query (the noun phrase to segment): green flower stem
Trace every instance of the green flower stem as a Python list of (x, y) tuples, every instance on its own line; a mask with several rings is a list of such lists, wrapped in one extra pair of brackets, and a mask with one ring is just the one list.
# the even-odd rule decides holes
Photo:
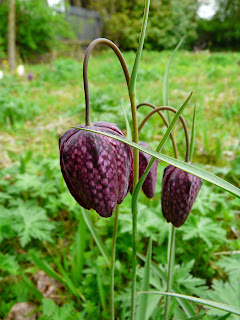
[(92, 52), (96, 45), (100, 44), (104, 44), (108, 46), (114, 51), (118, 58), (121, 64), (125, 77), (128, 86), (130, 79), (130, 75), (124, 58), (121, 52), (117, 46), (111, 41), (107, 39), (103, 38), (98, 38), (91, 42), (86, 51), (84, 59), (83, 68), (83, 79), (84, 83), (85, 101), (86, 106), (85, 109), (85, 122), (86, 126), (92, 125), (91, 124), (90, 117), (90, 103), (89, 96), (88, 75), (88, 63)]
[[(150, 103), (142, 103), (137, 106), (137, 108), (138, 108), (144, 105), (152, 107), (154, 110), (151, 111), (143, 120), (139, 127), (139, 132), (151, 116), (157, 112), (159, 113), (159, 114), (162, 118), (166, 126), (169, 127), (169, 124), (167, 120), (161, 112), (161, 110), (165, 110), (175, 112), (173, 113), (177, 113), (177, 111), (175, 108), (167, 106), (156, 107), (154, 104)], [(186, 143), (186, 147), (185, 162), (189, 162), (190, 146), (189, 140), (189, 136), (187, 126), (183, 116), (181, 115), (180, 114), (179, 118), (182, 124), (185, 134)], [(177, 160), (178, 156), (178, 153), (176, 144), (174, 136), (172, 132), (171, 131), (170, 135), (173, 145), (175, 157)]]
[[(150, 4), (150, 0), (145, 0), (145, 7), (144, 11), (142, 27), (140, 37), (139, 44), (136, 55), (132, 72), (128, 87), (132, 113), (133, 133), (133, 142), (138, 143), (138, 122), (137, 118), (136, 97), (136, 83), (138, 68), (142, 52), (147, 25)], [(134, 206), (136, 210), (132, 209), (132, 251), (133, 249), (132, 256), (132, 280), (131, 303), (131, 313), (130, 320), (134, 320), (135, 306), (136, 284), (136, 266), (137, 262), (136, 260), (137, 250), (136, 246), (137, 226), (137, 212), (138, 214), (137, 206)], [(134, 158), (133, 181), (133, 192), (138, 182), (139, 176), (139, 150), (134, 147)]]
[[(166, 292), (171, 292), (172, 284), (172, 276), (174, 264), (175, 248), (175, 236), (176, 228), (171, 224), (170, 228), (169, 237), (168, 256), (168, 270), (167, 287)], [(166, 298), (165, 307), (164, 320), (167, 320), (168, 318), (168, 314), (170, 302), (170, 296), (167, 296)]]
[(110, 291), (111, 297), (110, 295), (111, 313), (111, 320), (115, 320), (114, 311), (114, 272), (115, 260), (116, 246), (117, 230), (118, 226), (118, 222), (119, 204), (117, 204), (116, 207), (115, 212), (114, 225), (112, 241), (111, 257), (110, 270)]

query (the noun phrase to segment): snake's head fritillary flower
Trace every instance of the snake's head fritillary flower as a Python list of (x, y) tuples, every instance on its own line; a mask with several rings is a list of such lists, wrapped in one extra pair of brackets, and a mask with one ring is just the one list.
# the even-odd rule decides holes
[(179, 227), (183, 225), (187, 218), (190, 212), (194, 202), (197, 196), (202, 184), (202, 180), (195, 176), (182, 170), (168, 164), (164, 171), (162, 185), (162, 192), (161, 197), (162, 209), (163, 215), (167, 221), (172, 223), (175, 227)]
[(32, 81), (33, 79), (33, 74), (32, 73), (28, 73), (27, 77), (29, 81)]
[[(60, 137), (59, 142), (61, 170), (65, 181), (70, 192), (77, 202), (86, 209), (94, 209), (101, 217), (111, 217), (117, 203), (119, 204), (123, 201), (127, 194), (129, 186), (130, 176), (133, 164), (131, 148), (125, 144), (112, 138), (92, 132), (71, 128)], [(117, 125), (103, 121), (94, 123), (90, 126), (86, 126), (82, 125), (76, 126), (84, 128), (112, 134), (123, 137), (125, 137)]]
[[(145, 195), (149, 198), (153, 198), (155, 191), (157, 178), (158, 160), (156, 159), (153, 164), (143, 184), (142, 189)], [(152, 156), (141, 151), (139, 151), (139, 176), (140, 178), (143, 174), (146, 168), (152, 157)], [(149, 148), (149, 146), (144, 142), (139, 142), (140, 145), (144, 147)]]
[[(155, 192), (157, 177), (158, 160), (156, 159), (153, 164), (142, 186), (142, 189), (145, 195), (149, 198), (153, 198)], [(142, 176), (146, 168), (152, 157), (152, 156), (149, 155), (139, 150), (139, 178)], [(139, 145), (143, 146), (150, 149), (147, 143), (139, 141)], [(132, 194), (132, 185), (130, 191)]]

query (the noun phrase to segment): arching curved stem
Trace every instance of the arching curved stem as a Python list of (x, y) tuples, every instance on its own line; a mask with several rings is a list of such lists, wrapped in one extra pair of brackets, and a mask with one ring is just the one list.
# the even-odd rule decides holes
[(88, 64), (90, 56), (92, 52), (96, 45), (100, 44), (104, 44), (108, 46), (114, 51), (118, 58), (121, 64), (125, 77), (128, 86), (130, 80), (130, 76), (127, 65), (123, 56), (121, 52), (117, 46), (111, 41), (107, 39), (103, 38), (98, 38), (91, 42), (86, 51), (84, 59), (83, 68), (83, 79), (84, 83), (85, 101), (86, 107), (85, 112), (86, 110), (85, 117), (85, 123), (87, 127), (91, 124), (90, 117), (90, 107), (89, 96), (88, 75)]
[[(178, 156), (178, 151), (176, 141), (171, 131), (170, 135), (170, 139), (171, 138), (174, 151), (175, 158), (179, 157)], [(159, 109), (158, 113), (161, 117), (165, 124), (167, 128), (169, 127), (169, 123), (163, 113)], [(139, 134), (141, 130), (148, 119), (149, 119), (148, 114), (144, 119), (139, 126), (138, 130)], [(141, 106), (148, 105), (148, 106), (150, 105), (154, 106), (152, 104), (148, 103), (142, 103), (138, 105), (137, 108)], [(157, 109), (156, 105), (155, 107), (154, 105), (155, 109)]]
[[(142, 103), (137, 106), (138, 109), (141, 106), (146, 105), (151, 107), (155, 110), (153, 110), (146, 116), (142, 122), (139, 127), (139, 131), (141, 130), (144, 125), (151, 116), (157, 112), (159, 113), (162, 118), (164, 117), (160, 112), (163, 110), (167, 110), (177, 113), (177, 110), (174, 108), (169, 106), (165, 106), (157, 107), (154, 105), (150, 103)], [(182, 123), (184, 129), (186, 142), (186, 150), (185, 161), (187, 162), (189, 161), (190, 147), (189, 136), (186, 123), (182, 115), (181, 114), (179, 118)], [(166, 125), (168, 127), (169, 125), (165, 117), (165, 120), (163, 119)], [(175, 148), (174, 151), (175, 153)]]

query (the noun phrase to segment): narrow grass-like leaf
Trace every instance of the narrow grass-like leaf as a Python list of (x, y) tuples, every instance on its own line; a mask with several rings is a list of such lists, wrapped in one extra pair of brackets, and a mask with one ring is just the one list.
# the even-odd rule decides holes
[(81, 283), (82, 272), (84, 263), (84, 254), (86, 242), (86, 225), (83, 216), (80, 214), (78, 218), (78, 227), (75, 242), (75, 248), (72, 257), (72, 267), (71, 271), (72, 279), (75, 285), (75, 286), (79, 287)]
[[(171, 65), (174, 57), (181, 45), (185, 37), (185, 35), (179, 42), (172, 53), (169, 59), (165, 70), (163, 82), (163, 104), (164, 106), (168, 106), (168, 86), (169, 88), (168, 82), (169, 74)], [(168, 112), (167, 110), (168, 121), (170, 122), (169, 110)]]
[(150, 3), (150, 0), (145, 0), (145, 7), (143, 19), (141, 32), (140, 36), (139, 43), (133, 67), (129, 84), (129, 92), (131, 96), (135, 91), (138, 68), (142, 52), (145, 36), (147, 26)]
[(38, 300), (39, 301), (41, 302), (43, 298), (43, 296), (41, 292), (39, 291), (28, 277), (27, 278), (21, 269), (20, 272), (20, 273), (23, 280), (26, 285), (31, 293), (35, 296)]
[(66, 284), (66, 283), (63, 277), (59, 274), (46, 262), (37, 257), (35, 253), (31, 252), (30, 251), (30, 256), (34, 263), (42, 270), (48, 275), (58, 281), (64, 284)]
[[(186, 300), (181, 299), (177, 298), (177, 300), (180, 305), (181, 306), (188, 317), (192, 317), (196, 315), (196, 314), (192, 305)], [(166, 283), (167, 283), (167, 277), (164, 272), (151, 262), (151, 268), (154, 273)], [(173, 283), (172, 287), (175, 292), (182, 294), (181, 290), (174, 284)], [(147, 258), (140, 254), (138, 254), (138, 257), (145, 262)]]
[(177, 297), (183, 299), (189, 300), (197, 303), (200, 304), (215, 308), (221, 310), (229, 312), (240, 316), (240, 308), (235, 306), (225, 304), (214, 301), (203, 299), (191, 296), (189, 296), (181, 294), (164, 292), (156, 291), (142, 291), (137, 293), (138, 294), (156, 294), (170, 296)]
[(109, 267), (110, 265), (110, 261), (109, 256), (105, 247), (97, 233), (90, 219), (88, 214), (87, 214), (83, 208), (81, 208), (82, 213), (84, 220), (92, 235), (100, 251), (104, 257), (108, 265)]
[(193, 118), (192, 123), (192, 130), (191, 135), (190, 146), (190, 150), (189, 161), (192, 161), (193, 154), (194, 150), (195, 140), (195, 136), (196, 120), (196, 106), (194, 106)]
[(231, 313), (228, 313), (223, 316), (217, 319), (220, 320), (225, 320), (230, 317)]
[(226, 181), (213, 174), (195, 166), (163, 154), (144, 147), (140, 145), (133, 142), (127, 140), (119, 136), (103, 132), (101, 132), (84, 128), (80, 128), (74, 127), (74, 128), (104, 135), (122, 142), (133, 147), (138, 149), (158, 159), (189, 173), (190, 173), (219, 187), (237, 197), (240, 198), (240, 189)]
[(185, 320), (194, 320), (201, 319), (207, 314), (205, 313), (194, 317), (192, 317)]
[[(151, 262), (152, 250), (152, 239), (150, 238), (149, 240), (147, 254), (146, 260), (144, 268), (144, 274), (142, 282), (141, 290), (143, 291), (147, 291), (149, 289), (150, 273)], [(143, 295), (141, 295), (139, 301), (140, 299), (137, 311), (137, 315), (136, 319), (141, 320), (145, 320), (146, 314), (147, 313), (148, 299)]]
[(95, 268), (96, 272), (97, 282), (98, 291), (101, 303), (104, 311), (106, 312), (107, 308), (106, 307), (106, 300), (105, 295), (104, 288), (102, 280), (101, 268), (99, 268), (96, 264)]
[(86, 301), (85, 297), (81, 294), (80, 290), (76, 287), (69, 276), (68, 272), (64, 269), (62, 265), (58, 259), (57, 257), (55, 260), (54, 258), (55, 263), (56, 263), (59, 270), (61, 274), (64, 279), (64, 283), (70, 291), (76, 298), (85, 302)]
[(131, 129), (127, 116), (123, 103), (123, 100), (121, 100), (121, 104), (122, 110), (125, 120), (126, 128), (127, 132), (126, 136), (128, 141), (129, 139), (130, 141), (132, 140), (132, 136)]

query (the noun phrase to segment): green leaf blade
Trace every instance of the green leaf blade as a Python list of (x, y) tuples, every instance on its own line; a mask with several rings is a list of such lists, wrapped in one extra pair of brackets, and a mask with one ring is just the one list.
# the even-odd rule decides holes
[(81, 209), (84, 220), (92, 235), (100, 251), (105, 259), (109, 267), (110, 265), (110, 259), (106, 249), (104, 245), (98, 235), (90, 219), (88, 213), (87, 215), (85, 211), (82, 207)]
[[(151, 262), (152, 250), (152, 240), (150, 237), (148, 247), (146, 260), (144, 268), (144, 275), (142, 283), (142, 290), (145, 291), (149, 289), (150, 273)], [(137, 315), (136, 319), (143, 320), (145, 320), (146, 315), (147, 311), (148, 300), (143, 294), (140, 298), (139, 305), (137, 311)]]
[(138, 294), (158, 294), (162, 295), (171, 296), (179, 298), (184, 299), (208, 306), (214, 308), (232, 313), (240, 316), (240, 308), (235, 306), (225, 304), (214, 301), (203, 299), (191, 296), (189, 296), (181, 294), (165, 292), (155, 291), (148, 291), (144, 292), (138, 292)]
[(104, 135), (122, 142), (140, 150), (158, 159), (178, 168), (189, 173), (194, 175), (219, 187), (228, 192), (236, 197), (240, 198), (240, 189), (221, 178), (213, 174), (195, 166), (179, 160), (175, 159), (171, 157), (144, 147), (137, 144), (133, 142), (129, 141), (124, 138), (107, 133), (89, 129), (73, 127), (74, 128), (91, 132)]

